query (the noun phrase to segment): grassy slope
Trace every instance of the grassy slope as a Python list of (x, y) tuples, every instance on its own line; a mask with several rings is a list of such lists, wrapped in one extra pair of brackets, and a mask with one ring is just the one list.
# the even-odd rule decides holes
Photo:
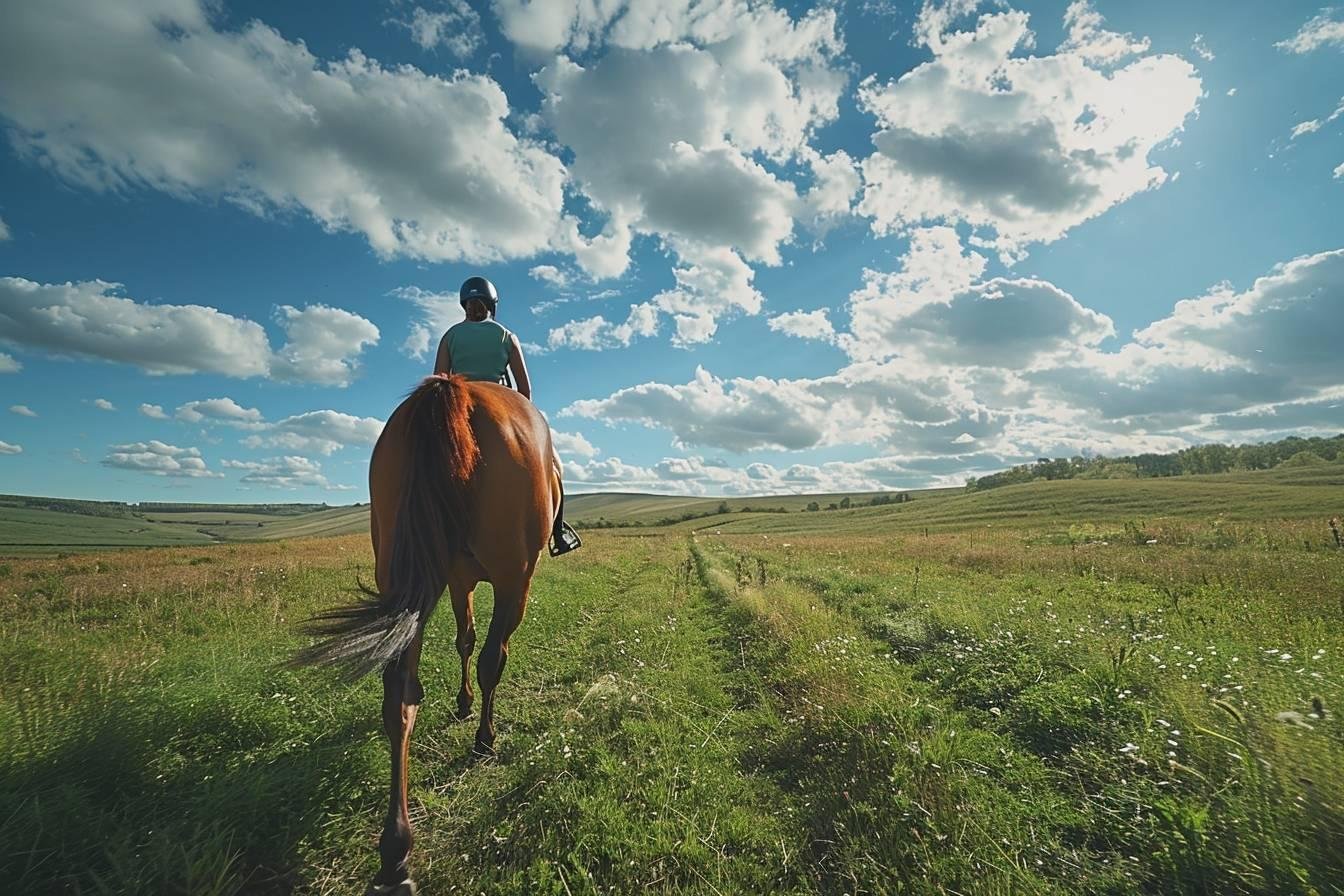
[(1210, 521), (1220, 518), (1241, 522), (1316, 519), (1322, 522), (1332, 515), (1344, 513), (1344, 463), (1317, 467), (1248, 473), (1133, 480), (1070, 480), (1013, 485), (981, 492), (947, 491), (926, 497), (918, 494), (907, 504), (805, 514), (764, 514), (722, 515), (678, 524), (680, 528), (711, 529), (744, 533), (893, 532), (929, 529), (941, 531), (991, 525), (1008, 525), (1063, 529), (1078, 525), (1119, 529), (1123, 523), (1150, 524), (1163, 520)]
[[(675, 525), (681, 529), (725, 529), (741, 533), (894, 532), (928, 528), (941, 531), (973, 525), (1034, 525), (1066, 529), (1077, 524), (1118, 527), (1125, 522), (1151, 523), (1155, 520), (1213, 518), (1240, 520), (1325, 518), (1343, 512), (1344, 463), (1300, 468), (1282, 468), (1262, 472), (1136, 480), (1037, 482), (972, 493), (957, 489), (912, 490), (910, 503), (803, 514), (808, 502), (837, 503), (844, 495), (806, 495), (742, 498), (694, 498), (620, 493), (570, 496), (566, 515), (581, 528), (598, 520), (649, 525), (687, 513), (708, 515)], [(341, 535), (368, 531), (368, 507), (356, 505), (297, 514), (199, 510), (154, 512), (122, 519), (0, 506), (0, 551), (13, 554), (70, 547), (163, 545)], [(789, 514), (739, 513), (742, 507), (788, 508)], [(731, 511), (726, 515), (713, 513), (725, 500)], [(850, 500), (867, 501), (873, 494), (857, 494)]]
[(55, 547), (138, 546), (207, 543), (212, 540), (191, 527), (151, 522), (141, 518), (92, 516), (66, 512), (13, 507), (0, 507), (0, 547), (7, 551), (13, 548), (50, 549)]
[(69, 512), (8, 506), (0, 506), (0, 554), (46, 553), (60, 549), (114, 548), (201, 544), (229, 541), (271, 540), (311, 536), (327, 536), (368, 532), (368, 506), (334, 508), (298, 514), (275, 514), (234, 511), (149, 512), (143, 515), (111, 516), (93, 516)]

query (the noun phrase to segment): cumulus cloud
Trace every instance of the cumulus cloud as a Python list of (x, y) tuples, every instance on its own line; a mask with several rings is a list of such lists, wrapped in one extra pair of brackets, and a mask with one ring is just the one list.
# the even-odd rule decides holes
[[(1344, 331), (1344, 249), (1307, 256), (1282, 264), (1243, 291), (1221, 286), (1204, 296), (1177, 303), (1171, 314), (1133, 333), (1129, 342), (1112, 351), (1101, 347), (1115, 332), (1111, 321), (1048, 281), (1020, 278), (978, 279), (978, 268), (954, 242), (930, 233), (903, 271), (891, 275), (874, 274), (853, 299), (855, 329), (835, 336), (852, 361), (833, 375), (803, 379), (721, 378), (701, 368), (687, 384), (648, 382), (570, 404), (560, 414), (615, 423), (634, 423), (671, 432), (677, 445), (738, 453), (866, 445), (892, 457), (966, 457), (968, 450), (1003, 463), (1046, 454), (1166, 452), (1240, 428), (1259, 432), (1277, 421), (1286, 435), (1295, 420), (1337, 432), (1344, 424), (1344, 369), (1337, 360)], [(964, 276), (947, 289), (917, 271), (942, 259), (960, 260)], [(859, 336), (861, 320), (879, 335), (866, 341)]]
[(858, 461), (832, 461), (815, 464), (774, 464), (758, 461), (742, 466), (697, 455), (666, 457), (649, 467), (613, 462), (570, 463), (565, 466), (566, 479), (584, 492), (631, 491), (689, 495), (735, 495), (740, 496), (829, 493), (896, 490), (926, 485), (930, 481), (954, 480), (957, 485), (967, 470), (995, 469), (1001, 466), (994, 458), (972, 453), (938, 458), (901, 458), (881, 456)]
[(344, 447), (354, 445), (373, 445), (382, 431), (383, 421), (370, 417), (359, 417), (327, 409), (306, 412), (259, 426), (259, 432), (242, 440), (245, 446), (253, 448), (268, 446), (297, 451), (314, 452), (329, 455)]
[(549, 331), (546, 345), (547, 349), (571, 348), (587, 350), (600, 350), (608, 348), (628, 346), (636, 337), (650, 337), (656, 334), (658, 329), (658, 307), (649, 303), (631, 305), (627, 319), (621, 323), (608, 322), (603, 315), (568, 322)]
[(346, 387), (359, 371), (358, 358), (365, 346), (377, 345), (380, 335), (377, 327), (364, 318), (341, 309), (320, 305), (308, 306), (301, 310), (287, 305), (280, 308), (277, 316), (288, 337), (286, 344), (271, 358), (271, 374), (278, 379), (296, 382), (311, 382)]
[(0, 352), (0, 374), (9, 373), (16, 373), (22, 369), (22, 363), (7, 353)]
[(1067, 37), (1053, 55), (1012, 55), (1034, 41), (1025, 14), (1011, 9), (980, 15), (972, 31), (949, 31), (956, 15), (973, 11), (975, 3), (927, 4), (921, 14), (917, 35), (935, 56), (894, 81), (882, 83), (870, 77), (859, 86), (859, 105), (877, 118), (880, 128), (872, 139), (878, 151), (863, 161), (864, 190), (858, 211), (871, 217), (876, 234), (902, 232), (922, 222), (963, 222), (993, 235), (990, 240), (1007, 259), (1020, 254), (1028, 243), (1058, 240), (1065, 232), (1135, 194), (1156, 187), (1167, 179), (1166, 171), (1148, 161), (1151, 151), (1178, 132), (1196, 106), (1202, 87), (1191, 64), (1173, 55), (1147, 55), (1148, 41), (1106, 31), (1088, 3), (1074, 2), (1066, 14)]
[(168, 417), (162, 406), (146, 403), (139, 404), (139, 412), (143, 415), (152, 419), (167, 419)]
[(424, 50), (433, 50), (441, 46), (459, 60), (467, 60), (484, 41), (479, 14), (464, 0), (443, 0), (432, 10), (422, 6), (413, 6), (408, 13), (388, 20), (389, 24), (406, 29), (415, 43)]
[(579, 458), (590, 459), (600, 454), (600, 450), (594, 446), (582, 434), (557, 431), (552, 431), (552, 438), (554, 446), (563, 458)]
[(19, 404), (11, 405), (9, 409), (12, 413), (22, 416), (29, 417), (37, 417), (38, 414), (25, 405)]
[[(229, 397), (217, 398), (187, 402), (177, 408), (174, 416), (178, 419), (190, 423), (215, 422), (244, 427), (253, 426), (263, 421), (262, 413), (254, 408), (245, 408)], [(142, 413), (148, 407), (157, 410), (158, 414), (145, 412), (148, 417), (163, 416), (162, 409), (155, 406), (141, 405)]]
[(13, 444), (0, 440), (0, 455), (16, 455), (22, 453), (23, 449), (21, 445)]
[(798, 450), (844, 444), (874, 444), (923, 452), (925, 447), (940, 445), (963, 431), (996, 432), (1000, 422), (942, 384), (917, 381), (896, 365), (852, 365), (831, 376), (814, 379), (773, 379), (765, 377), (722, 379), (699, 367), (692, 381), (678, 385), (650, 382), (622, 389), (603, 399), (582, 399), (561, 410), (561, 415), (589, 418), (611, 423), (625, 421), (671, 430), (678, 445), (713, 447), (740, 453), (764, 449)]
[(401, 347), (407, 355), (422, 360), (437, 347), (437, 342), (448, 328), (464, 318), (457, 292), (434, 292), (414, 286), (405, 286), (393, 290), (388, 294), (412, 303), (416, 310), (416, 318), (412, 320), (408, 334)]
[(101, 461), (102, 465), (112, 468), (141, 472), (157, 476), (179, 478), (221, 478), (223, 474), (209, 470), (198, 449), (191, 447), (182, 448), (154, 440), (141, 442), (110, 446), (109, 454)]
[[(1333, 177), (1336, 179), (1344, 179), (1344, 163), (1342, 163), (1333, 170)], [(0, 363), (0, 372), (3, 372), (3, 365)], [(4, 360), (1, 356), (0, 360)]]
[(97, 398), (92, 401), (93, 406), (99, 410), (108, 411), (115, 411), (116, 409), (112, 402), (102, 398)]
[(529, 270), (529, 275), (538, 280), (560, 289), (568, 287), (573, 280), (570, 274), (553, 265), (536, 265)]
[(1328, 8), (1323, 10), (1303, 25), (1294, 36), (1274, 44), (1277, 48), (1296, 54), (1305, 54), (1324, 46), (1344, 47), (1344, 16), (1338, 8)]
[[(301, 210), (327, 230), (359, 232), (381, 257), (406, 256), (434, 261), (506, 259), (531, 255), (550, 246), (563, 212), (564, 165), (536, 142), (516, 136), (505, 123), (511, 111), (503, 89), (488, 76), (460, 71), (442, 78), (408, 66), (385, 67), (354, 48), (342, 59), (319, 60), (303, 45), (254, 20), (237, 30), (216, 29), (202, 0), (146, 0), (132, 5), (53, 0), (10, 9), (0, 39), (0, 113), (9, 120), (14, 148), (75, 185), (99, 191), (160, 190), (181, 198), (224, 198), (260, 215)], [(436, 19), (419, 18), (424, 39), (446, 35)], [(461, 6), (450, 2), (444, 15)]]
[(258, 462), (248, 461), (224, 460), (221, 466), (227, 469), (247, 471), (240, 479), (241, 483), (272, 488), (292, 490), (307, 487), (344, 491), (354, 489), (349, 485), (333, 484), (321, 473), (321, 464), (303, 456), (288, 455)]
[[(605, 5), (525, 4), (498, 3), (503, 29), (518, 45), (541, 51), (580, 54), (599, 45), (606, 50), (599, 58), (576, 61), (568, 55), (557, 55), (533, 77), (543, 94), (542, 115), (560, 141), (574, 152), (569, 171), (583, 197), (605, 222), (598, 237), (583, 236), (571, 218), (562, 244), (590, 278), (615, 276), (625, 272), (633, 237), (650, 234), (677, 256), (676, 286), (643, 302), (671, 319), (673, 341), (684, 346), (711, 339), (722, 312), (758, 314), (761, 304), (750, 263), (780, 264), (780, 247), (792, 240), (798, 219), (820, 229), (847, 212), (859, 181), (853, 161), (842, 152), (823, 157), (808, 142), (816, 128), (836, 118), (846, 76), (838, 61), (842, 48), (834, 9), (816, 9), (795, 20), (781, 9), (742, 2)], [(580, 347), (628, 343), (627, 333), (604, 318), (561, 329), (549, 344)], [(800, 184), (780, 173), (791, 160), (810, 175), (810, 189), (800, 190)]]
[(767, 322), (771, 330), (784, 333), (799, 338), (826, 341), (834, 341), (836, 333), (824, 308), (808, 312), (798, 311), (784, 313), (770, 318)]
[(135, 365), (153, 374), (215, 373), (241, 378), (270, 375), (289, 381), (347, 385), (357, 368), (357, 356), (364, 346), (378, 342), (378, 329), (358, 315), (318, 304), (301, 310), (284, 305), (277, 316), (290, 341), (274, 353), (262, 325), (205, 306), (142, 303), (121, 294), (121, 285), (98, 280), (77, 283), (43, 284), (7, 276), (0, 279), (0, 340), (43, 349), (59, 356), (89, 357)]

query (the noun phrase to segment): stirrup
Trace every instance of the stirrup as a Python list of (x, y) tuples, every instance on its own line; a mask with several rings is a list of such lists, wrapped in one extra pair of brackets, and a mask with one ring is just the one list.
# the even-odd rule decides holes
[(549, 550), (551, 556), (558, 556), (569, 552), (581, 547), (582, 543), (576, 531), (566, 522), (560, 521), (553, 534)]

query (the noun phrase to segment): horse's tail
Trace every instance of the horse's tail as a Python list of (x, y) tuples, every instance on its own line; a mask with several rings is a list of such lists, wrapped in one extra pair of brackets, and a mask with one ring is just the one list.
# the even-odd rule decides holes
[(444, 590), (453, 556), (465, 549), (469, 483), (479, 458), (479, 447), (469, 422), (474, 403), (461, 376), (427, 378), (407, 399), (407, 417), (401, 461), (403, 480), (392, 540), (388, 579), (382, 592), (358, 584), (366, 597), (356, 604), (322, 613), (310, 619), (304, 630), (325, 638), (294, 657), (293, 665), (340, 665), (355, 679), (398, 659), (413, 641), (420, 627), (427, 621)]

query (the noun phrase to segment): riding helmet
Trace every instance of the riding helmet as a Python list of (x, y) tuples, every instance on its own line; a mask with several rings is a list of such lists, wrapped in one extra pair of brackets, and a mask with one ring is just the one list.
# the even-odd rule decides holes
[(496, 288), (488, 279), (478, 276), (473, 276), (463, 283), (460, 290), (460, 303), (464, 309), (470, 300), (477, 299), (483, 302), (487, 307), (492, 318), (495, 316), (498, 300), (498, 294)]

